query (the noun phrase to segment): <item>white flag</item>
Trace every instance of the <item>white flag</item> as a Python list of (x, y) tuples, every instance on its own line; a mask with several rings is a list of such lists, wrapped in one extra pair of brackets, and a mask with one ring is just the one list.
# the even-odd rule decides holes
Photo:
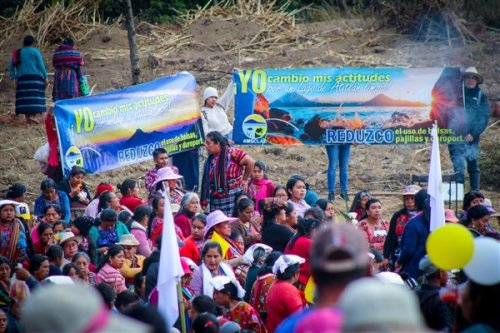
[(175, 229), (173, 217), (170, 206), (168, 190), (164, 192), (165, 205), (160, 255), (159, 275), (157, 283), (158, 297), (158, 309), (167, 321), (169, 328), (172, 328), (179, 316), (178, 299), (178, 291), (177, 286), (183, 274), (180, 258), (178, 244)]
[(440, 157), (438, 133), (438, 129), (436, 124), (434, 124), (431, 132), (432, 142), (431, 160), (430, 165), (428, 184), (428, 188), (427, 190), (430, 197), (431, 216), (430, 217), (430, 230), (431, 232), (444, 225), (445, 223), (445, 215), (444, 200), (442, 186), (442, 175)]

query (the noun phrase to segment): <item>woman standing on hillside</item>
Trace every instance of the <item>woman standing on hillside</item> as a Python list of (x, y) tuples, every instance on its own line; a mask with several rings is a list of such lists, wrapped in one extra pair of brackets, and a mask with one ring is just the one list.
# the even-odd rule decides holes
[(53, 56), (52, 62), (55, 69), (53, 92), (53, 97), (54, 101), (73, 98), (83, 95), (80, 89), (80, 82), (86, 79), (82, 69), (84, 62), (79, 51), (74, 49), (74, 41), (70, 38), (66, 38), (60, 46), (58, 47)]
[(45, 66), (40, 51), (34, 47), (35, 40), (33, 36), (28, 35), (24, 38), (23, 47), (15, 51), (9, 64), (10, 79), (15, 80), (16, 90), (16, 100), (15, 115), (24, 114), (26, 117), (27, 123), (32, 122), (38, 124), (39, 120), (35, 119), (34, 117), (46, 111), (45, 90), (48, 83), (48, 78)]

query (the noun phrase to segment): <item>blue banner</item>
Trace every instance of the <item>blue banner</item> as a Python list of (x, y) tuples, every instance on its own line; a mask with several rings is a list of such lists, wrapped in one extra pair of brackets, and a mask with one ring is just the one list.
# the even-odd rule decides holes
[(159, 147), (165, 148), (171, 155), (204, 145), (200, 110), (197, 97), (195, 77), (188, 73), (180, 73), (171, 76), (119, 90), (86, 97), (57, 101), (54, 111), (59, 140), (60, 154), (65, 176), (74, 165), (82, 167), (89, 173), (97, 173), (113, 169), (151, 159), (153, 151)]
[(444, 143), (462, 142), (466, 133), (461, 71), (457, 68), (423, 68), (417, 69), (395, 68), (308, 68), (306, 69), (268, 69), (242, 70), (234, 74), (233, 78), (236, 88), (233, 140), (238, 144), (256, 145), (269, 144), (297, 145), (354, 144), (400, 144), (423, 143), (430, 141), (430, 129), (433, 122), (438, 122), (440, 141)]

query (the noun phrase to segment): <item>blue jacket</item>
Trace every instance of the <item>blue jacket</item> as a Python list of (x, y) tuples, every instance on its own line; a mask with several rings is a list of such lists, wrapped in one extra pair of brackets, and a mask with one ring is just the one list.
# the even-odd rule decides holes
[(23, 47), (20, 52), (21, 63), (15, 67), (11, 59), (9, 63), (9, 68), (10, 78), (13, 80), (19, 79), (22, 75), (31, 75), (36, 74), (41, 76), (45, 79), (47, 79), (47, 74), (45, 65), (40, 52), (37, 48), (33, 47)]
[[(69, 199), (66, 193), (61, 191), (57, 191), (59, 199), (58, 205), (61, 209), (62, 215), (62, 220), (68, 223), (70, 222), (71, 215), (70, 210), (70, 204)], [(47, 205), (42, 195), (36, 198), (34, 206), (34, 212), (36, 216), (44, 216), (44, 211)]]
[(398, 261), (402, 268), (401, 270), (408, 273), (412, 277), (417, 279), (420, 274), (419, 267), (419, 263), (422, 257), (424, 257), (426, 253), (425, 245), (429, 234), (429, 226), (425, 221), (423, 213), (421, 212), (409, 220), (402, 234), (401, 247), (401, 253)]
[(464, 91), (465, 116), (466, 122), (467, 134), (471, 134), (473, 137), (473, 142), (479, 142), (479, 138), (482, 133), (486, 128), (488, 123), (490, 112), (490, 108), (488, 99), (486, 95), (484, 95), (479, 87), (473, 89), (469, 89), (465, 88)]

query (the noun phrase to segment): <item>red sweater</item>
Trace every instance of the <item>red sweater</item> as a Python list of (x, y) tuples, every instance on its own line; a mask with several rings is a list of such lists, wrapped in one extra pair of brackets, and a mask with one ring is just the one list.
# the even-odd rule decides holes
[(189, 217), (184, 213), (182, 213), (174, 217), (174, 222), (181, 230), (184, 238), (190, 237), (191, 233), (191, 221)]
[(184, 246), (179, 249), (180, 255), (180, 256), (189, 258), (193, 260), (196, 264), (200, 263), (199, 251), (195, 241), (192, 236), (190, 236), (184, 240)]
[(271, 287), (267, 296), (267, 309), (268, 309), (266, 322), (266, 326), (269, 333), (274, 332), (281, 322), (294, 313), (301, 310), (305, 306), (305, 301), (301, 292), (293, 285), (285, 281), (276, 280), (276, 282)]
[(133, 213), (135, 209), (136, 208), (140, 205), (143, 205), (148, 203), (144, 201), (139, 198), (126, 195), (128, 196), (123, 196), (120, 200), (120, 205), (122, 205), (126, 207)]
[(287, 254), (291, 254), (296, 255), (306, 260), (304, 263), (300, 265), (299, 272), (299, 283), (305, 286), (307, 283), (311, 274), (309, 265), (310, 265), (309, 257), (310, 249), (313, 241), (309, 238), (304, 236), (299, 236), (301, 237), (297, 238), (292, 248), (286, 247), (284, 253)]

